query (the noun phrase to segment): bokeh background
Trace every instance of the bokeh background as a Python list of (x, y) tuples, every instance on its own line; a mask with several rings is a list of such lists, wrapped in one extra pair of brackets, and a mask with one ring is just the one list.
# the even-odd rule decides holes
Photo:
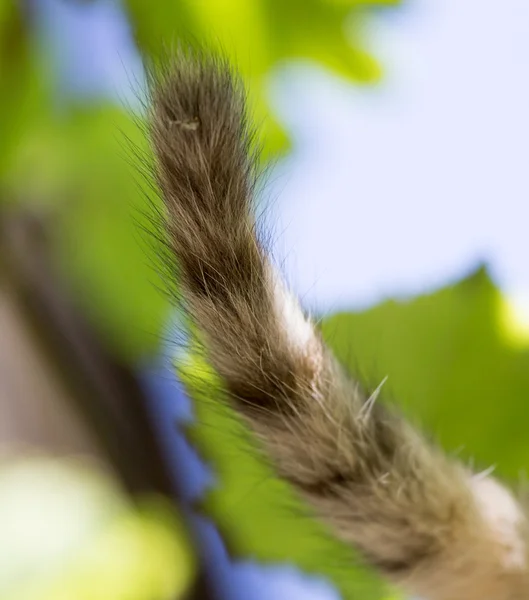
[(247, 82), (253, 114), (262, 127), (269, 172), (260, 200), (274, 229), (275, 258), (307, 308), (322, 320), (322, 331), (341, 359), (375, 388), (386, 375), (385, 393), (447, 449), (480, 470), (491, 468), (512, 485), (523, 484), (529, 459), (529, 240), (529, 181), (526, 164), (529, 151), (529, 5), (522, 0), (402, 0), (0, 0), (0, 241), (0, 452), (0, 599), (163, 600), (187, 598), (385, 599), (395, 596), (312, 521), (250, 451), (241, 426), (200, 398), (191, 403), (171, 366), (179, 330), (159, 269), (156, 241), (149, 233), (148, 207), (157, 201), (135, 152), (149, 153), (141, 128), (144, 77), (141, 56), (156, 57), (181, 39), (222, 47), (238, 66)]

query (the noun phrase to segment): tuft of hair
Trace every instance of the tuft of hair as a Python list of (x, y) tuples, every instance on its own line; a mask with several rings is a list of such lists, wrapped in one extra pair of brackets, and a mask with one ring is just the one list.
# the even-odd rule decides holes
[(200, 51), (181, 50), (150, 80), (151, 90), (149, 132), (156, 159), (155, 173), (167, 212), (166, 224), (170, 249), (178, 266), (179, 285), (186, 311), (201, 331), (209, 359), (223, 380), (232, 403), (258, 437), (280, 476), (290, 482), (314, 509), (315, 514), (333, 528), (337, 536), (360, 549), (366, 561), (413, 594), (440, 600), (511, 600), (529, 597), (524, 516), (510, 493), (490, 477), (478, 478), (426, 441), (405, 419), (376, 399), (379, 389), (370, 395), (337, 362), (312, 323), (274, 270), (256, 224), (253, 207), (258, 172), (255, 136), (248, 118), (243, 86), (226, 59)]
[[(157, 160), (156, 176), (169, 214), (168, 229), (172, 247), (182, 270), (182, 275), (195, 294), (226, 293), (226, 284), (235, 283), (248, 287), (260, 267), (260, 258), (248, 250), (248, 238), (251, 234), (251, 214), (248, 203), (253, 194), (258, 178), (258, 153), (254, 133), (248, 123), (243, 84), (232, 71), (227, 59), (198, 51), (180, 49), (175, 59), (160, 69), (150, 72), (150, 133)], [(241, 278), (223, 280), (223, 272), (240, 271)]]

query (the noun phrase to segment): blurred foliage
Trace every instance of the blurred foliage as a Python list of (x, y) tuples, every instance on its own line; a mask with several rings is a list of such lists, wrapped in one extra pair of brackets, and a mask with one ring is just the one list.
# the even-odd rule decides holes
[(365, 312), (337, 314), (323, 321), (323, 334), (339, 357), (353, 372), (358, 373), (375, 388), (386, 375), (388, 379), (381, 396), (395, 399), (408, 415), (437, 437), (443, 446), (469, 462), (474, 462), (477, 469), (497, 465), (497, 474), (516, 481), (529, 461), (529, 443), (526, 430), (529, 393), (529, 337), (515, 336), (512, 326), (508, 328), (509, 307), (483, 267), (466, 279), (439, 291), (407, 302), (387, 301)]
[(284, 150), (287, 144), (287, 136), (268, 109), (266, 101), (266, 76), (273, 67), (287, 60), (311, 60), (347, 78), (364, 83), (371, 83), (378, 80), (381, 72), (379, 64), (365, 49), (363, 30), (366, 12), (375, 7), (397, 5), (399, 0), (160, 0), (155, 5), (139, 0), (124, 0), (131, 16), (138, 43), (147, 55), (158, 57), (166, 55), (171, 43), (184, 39), (192, 43), (198, 40), (201, 45), (220, 47), (231, 58), (247, 81), (252, 110), (258, 123), (262, 123), (267, 149), (273, 153)]
[[(3, 202), (23, 202), (35, 205), (56, 216), (55, 240), (57, 260), (72, 284), (79, 303), (111, 348), (130, 362), (134, 362), (158, 350), (160, 333), (169, 316), (169, 301), (157, 288), (158, 252), (153, 238), (139, 243), (141, 227), (148, 222), (149, 203), (158, 201), (156, 196), (144, 182), (140, 170), (144, 165), (134, 161), (134, 152), (148, 156), (148, 147), (136, 116), (107, 102), (82, 103), (56, 96), (56, 74), (28, 21), (22, 19), (21, 4), (10, 0), (0, 14), (6, 39), (13, 36), (17, 44), (0, 39), (1, 91), (0, 102), (6, 103), (7, 117), (3, 119), (0, 140), (0, 193)], [(5, 71), (14, 78), (13, 87), (3, 76)]]
[(79, 600), (164, 600), (181, 598), (193, 579), (195, 567), (186, 531), (173, 509), (156, 499), (144, 500), (141, 507), (135, 508), (127, 502), (107, 477), (85, 464), (41, 458), (25, 459), (14, 462), (8, 461), (0, 467), (0, 527), (2, 531), (2, 544), (0, 550), (0, 599), (5, 600), (58, 600), (75, 598)]
[(0, 107), (3, 117), (0, 126), (0, 178), (4, 175), (9, 167), (11, 154), (19, 142), (21, 133), (42, 113), (48, 109), (44, 101), (41, 84), (32, 52), (30, 36), (21, 8), (14, 0), (6, 0), (0, 4)]

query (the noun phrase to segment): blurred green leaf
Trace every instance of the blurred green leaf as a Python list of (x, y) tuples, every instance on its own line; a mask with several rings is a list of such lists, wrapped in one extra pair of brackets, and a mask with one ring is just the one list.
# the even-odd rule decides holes
[(4, 0), (0, 5), (0, 113), (2, 117), (0, 125), (0, 184), (10, 165), (11, 156), (21, 137), (48, 108), (43, 90), (43, 83), (32, 52), (32, 42), (28, 23), (22, 11), (22, 3), (15, 0)]
[(504, 326), (505, 301), (483, 268), (467, 279), (434, 293), (406, 302), (388, 301), (363, 313), (334, 315), (324, 321), (322, 328), (325, 337), (340, 358), (350, 369), (375, 386), (387, 375), (388, 379), (382, 394), (394, 398), (412, 419), (420, 422), (428, 432), (432, 432), (447, 449), (476, 464), (476, 469), (497, 465), (498, 474), (516, 480), (529, 461), (529, 440), (527, 436), (527, 405), (529, 401), (529, 345), (514, 344)]
[(390, 7), (397, 6), (401, 4), (401, 0), (324, 0), (326, 3), (340, 6), (357, 7), (386, 7), (384, 6)]
[(65, 99), (52, 103), (49, 91), (56, 80), (56, 74), (44, 47), (37, 43), (36, 30), (30, 27), (29, 14), (23, 13), (23, 3), (7, 0), (0, 8), (0, 108), (4, 117), (0, 126), (0, 182), (2, 201), (36, 204), (56, 216), (55, 240), (58, 260), (73, 286), (79, 303), (111, 347), (126, 359), (133, 362), (158, 351), (160, 336), (170, 310), (169, 301), (159, 290), (159, 243), (154, 236), (141, 236), (141, 228), (147, 225), (151, 202), (157, 203), (157, 195), (149, 189), (149, 180), (143, 181), (140, 172), (143, 166), (128, 146), (127, 137), (142, 155), (148, 156), (147, 140), (131, 114), (114, 106), (89, 103), (80, 107)]
[(201, 45), (220, 47), (233, 60), (247, 81), (252, 109), (258, 123), (263, 123), (267, 150), (273, 154), (285, 150), (288, 138), (269, 110), (266, 95), (266, 78), (272, 68), (287, 60), (307, 59), (312, 60), (340, 75), (359, 82), (370, 83), (377, 81), (380, 75), (380, 67), (377, 61), (362, 48), (362, 39), (351, 39), (346, 30), (346, 19), (351, 18), (363, 22), (368, 8), (395, 4), (397, 0), (366, 0), (359, 2), (347, 0), (159, 0), (149, 4), (135, 0), (125, 0), (140, 48), (149, 56), (165, 55), (170, 44), (183, 40), (187, 41), (200, 40)]
[(65, 133), (70, 147), (70, 163), (66, 181), (69, 181), (69, 193), (62, 216), (58, 239), (58, 256), (67, 272), (87, 313), (92, 316), (110, 345), (130, 361), (158, 351), (161, 332), (168, 320), (170, 309), (168, 298), (160, 291), (158, 252), (158, 241), (153, 237), (143, 236), (142, 227), (149, 227), (150, 202), (158, 203), (157, 195), (153, 193), (147, 198), (148, 184), (137, 171), (137, 166), (126, 139), (132, 140), (138, 152), (148, 154), (147, 144), (135, 122), (125, 112), (109, 107), (94, 111), (80, 111), (73, 113)]
[[(365, 4), (356, 14), (357, 6), (352, 11), (350, 6), (329, 3), (323, 0), (292, 0), (285, 2), (278, 0), (268, 0), (268, 15), (274, 42), (274, 57), (277, 61), (294, 58), (299, 59), (309, 58), (341, 75), (356, 81), (369, 83), (378, 80), (380, 73), (380, 67), (377, 61), (360, 48), (360, 40), (348, 40), (346, 32), (346, 18), (365, 18)], [(366, 4), (378, 5), (378, 2), (371, 2)]]
[(125, 0), (125, 5), (129, 14), (134, 35), (139, 45), (148, 56), (160, 57), (164, 55), (173, 43), (181, 37), (187, 38), (194, 32), (195, 27), (192, 4), (184, 0), (156, 0), (156, 2), (147, 3), (142, 0)]
[(156, 204), (159, 200), (139, 170), (144, 166), (133, 152), (149, 156), (147, 143), (136, 121), (125, 111), (113, 106), (91, 106), (80, 108), (72, 107), (58, 119), (44, 123), (21, 140), (8, 180), (13, 196), (41, 205), (57, 215), (55, 233), (57, 259), (72, 285), (80, 306), (90, 318), (110, 347), (127, 360), (135, 361), (158, 351), (160, 336), (167, 322), (170, 309), (169, 299), (160, 291), (159, 240), (142, 232), (143, 226), (152, 229), (149, 224), (150, 203)]

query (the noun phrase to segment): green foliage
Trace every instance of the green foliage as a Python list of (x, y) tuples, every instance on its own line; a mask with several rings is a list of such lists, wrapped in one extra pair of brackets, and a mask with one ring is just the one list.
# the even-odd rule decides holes
[(340, 75), (360, 83), (372, 83), (380, 78), (380, 65), (363, 47), (362, 32), (367, 9), (398, 4), (398, 0), (252, 0), (159, 0), (155, 3), (147, 3), (140, 0), (126, 0), (138, 43), (147, 54), (155, 57), (164, 56), (172, 44), (183, 39), (192, 43), (198, 40), (201, 45), (219, 47), (231, 57), (247, 81), (253, 111), (257, 122), (263, 124), (267, 150), (273, 154), (286, 149), (288, 137), (268, 109), (266, 94), (266, 78), (272, 68), (287, 60), (312, 60)]
[(158, 350), (160, 333), (169, 313), (169, 301), (159, 290), (157, 243), (153, 236), (141, 238), (143, 227), (148, 227), (150, 208), (149, 202), (157, 203), (156, 195), (147, 196), (148, 187), (139, 172), (140, 165), (132, 165), (130, 161), (132, 151), (125, 140), (125, 136), (141, 151), (148, 152), (146, 144), (136, 123), (125, 111), (109, 105), (100, 105), (87, 108), (73, 106), (59, 119), (50, 114), (48, 120), (35, 124), (21, 140), (13, 159), (9, 175), (5, 178), (6, 196), (35, 204), (55, 217), (54, 241), (58, 261), (70, 281), (79, 303), (111, 347), (128, 361), (135, 361)]
[(151, 202), (157, 203), (156, 194), (152, 193), (140, 170), (143, 166), (133, 153), (149, 156), (146, 140), (135, 118), (125, 110), (102, 102), (79, 105), (61, 98), (59, 111), (52, 85), (56, 77), (36, 40), (31, 37), (28, 23), (23, 20), (19, 4), (9, 3), (0, 15), (0, 65), (2, 69), (0, 103), (4, 111), (0, 141), (0, 186), (2, 202), (34, 205), (54, 217), (55, 227), (53, 231), (57, 258), (72, 286), (79, 303), (111, 347), (129, 362), (158, 351), (160, 334), (169, 314), (169, 301), (159, 290), (158, 244), (154, 238), (145, 238), (139, 243), (141, 228), (147, 225)]
[(31, 124), (48, 108), (43, 93), (43, 83), (38, 71), (28, 28), (23, 18), (19, 5), (16, 0), (4, 0), (0, 5), (0, 109), (2, 116), (0, 124), (0, 178), (6, 173), (10, 164), (10, 157), (20, 138)]
[(529, 442), (526, 431), (527, 407), (529, 396), (529, 340), (523, 345), (512, 338), (505, 326), (507, 305), (483, 268), (467, 279), (434, 293), (406, 302), (388, 301), (365, 312), (337, 314), (325, 320), (322, 327), (324, 335), (342, 361), (375, 387), (387, 374), (388, 380), (383, 389), (382, 396), (393, 398), (411, 418), (417, 420), (448, 449), (482, 469), (497, 464), (497, 473), (511, 479), (518, 479), (522, 470), (529, 462)]

